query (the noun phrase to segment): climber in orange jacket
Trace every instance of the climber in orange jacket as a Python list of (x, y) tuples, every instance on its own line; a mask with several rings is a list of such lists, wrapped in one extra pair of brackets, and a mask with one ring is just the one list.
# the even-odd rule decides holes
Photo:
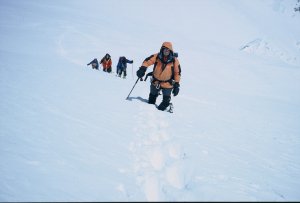
[(148, 100), (148, 104), (155, 104), (160, 91), (162, 90), (163, 97), (162, 101), (157, 108), (163, 111), (169, 106), (171, 99), (171, 93), (173, 93), (173, 96), (177, 96), (179, 92), (180, 83), (181, 75), (181, 69), (180, 64), (177, 58), (174, 54), (172, 44), (171, 42), (164, 42), (161, 47), (160, 52), (152, 55), (147, 58), (143, 61), (142, 65), (137, 72), (138, 78), (142, 78), (145, 74), (146, 71), (149, 66), (154, 65), (152, 79), (150, 87), (150, 92)]
[(105, 72), (111, 73), (112, 69), (112, 62), (111, 57), (108, 53), (101, 59), (100, 64), (102, 64), (103, 70)]

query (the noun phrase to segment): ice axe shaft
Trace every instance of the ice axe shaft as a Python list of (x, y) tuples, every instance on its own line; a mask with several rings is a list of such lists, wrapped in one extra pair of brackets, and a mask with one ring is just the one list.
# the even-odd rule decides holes
[(131, 93), (139, 80), (143, 81), (141, 80), (144, 80), (142, 78), (138, 78), (135, 83), (133, 87), (127, 97), (126, 100), (128, 99)]

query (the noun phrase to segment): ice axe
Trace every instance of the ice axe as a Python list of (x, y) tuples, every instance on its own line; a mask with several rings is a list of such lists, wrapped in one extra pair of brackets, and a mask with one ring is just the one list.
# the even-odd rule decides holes
[(139, 80), (143, 81), (143, 79), (141, 78), (137, 78), (137, 79), (133, 87), (127, 97), (126, 99), (127, 101), (129, 97), (134, 88)]
[[(131, 93), (135, 87), (137, 83), (139, 80), (142, 81), (143, 81), (143, 78), (138, 78), (135, 83), (129, 94), (126, 99), (127, 101)], [(149, 72), (146, 76), (144, 81), (146, 81), (148, 77), (148, 76), (152, 76), (153, 74), (153, 72)]]

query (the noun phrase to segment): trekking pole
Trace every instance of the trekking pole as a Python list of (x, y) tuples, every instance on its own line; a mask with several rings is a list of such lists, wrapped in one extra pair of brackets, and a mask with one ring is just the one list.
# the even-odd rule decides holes
[(143, 81), (143, 79), (142, 78), (138, 78), (135, 83), (133, 87), (127, 97), (126, 100), (128, 99), (131, 93), (139, 80)]

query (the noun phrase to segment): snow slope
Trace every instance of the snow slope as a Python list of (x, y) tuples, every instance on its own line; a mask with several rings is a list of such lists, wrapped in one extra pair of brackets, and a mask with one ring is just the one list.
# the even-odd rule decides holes
[[(7, 201), (299, 201), (300, 173), (300, 95), (300, 30), (299, 26), (300, 14), (293, 11), (293, 7), (298, 2), (290, 0), (194, 1), (165, 0), (159, 1), (136, 0), (120, 1), (79, 1), (0, 0), (0, 9), (0, 201)], [(178, 96), (172, 98), (174, 114), (159, 111), (152, 105), (146, 103), (149, 92), (149, 81), (139, 81), (130, 96), (129, 100), (125, 100), (136, 80), (135, 73), (145, 58), (158, 51), (163, 41), (171, 41), (182, 67), (181, 89)], [(101, 59), (106, 53), (111, 53), (114, 72), (119, 55), (134, 60), (134, 64), (128, 66), (127, 80), (85, 66), (94, 58)]]

